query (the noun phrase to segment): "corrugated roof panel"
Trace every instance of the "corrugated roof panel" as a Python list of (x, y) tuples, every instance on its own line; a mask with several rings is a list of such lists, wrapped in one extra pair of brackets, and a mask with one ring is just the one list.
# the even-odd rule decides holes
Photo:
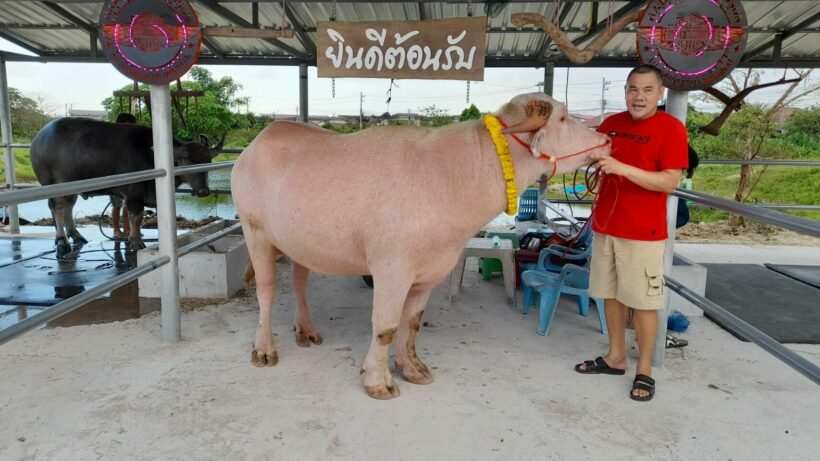
[[(68, 56), (90, 56), (88, 33), (80, 28), (72, 28), (69, 21), (37, 1), (2, 1), (0, 11), (0, 31), (42, 49)], [(505, 6), (496, 17), (488, 18), (488, 27), (495, 29), (510, 28), (510, 33), (489, 33), (487, 41), (488, 55), (532, 59), (547, 38), (541, 30), (526, 31), (516, 30), (510, 21), (511, 15), (520, 12), (532, 12), (551, 18), (560, 13), (559, 8), (569, 8), (562, 26), (571, 40), (581, 36), (591, 24), (592, 2), (547, 1), (526, 3), (511, 3)], [(749, 34), (747, 49), (751, 50), (771, 42), (777, 32), (787, 31), (820, 12), (820, 1), (785, 0), (781, 1), (747, 1), (743, 3), (751, 26), (759, 30)], [(398, 3), (336, 3), (337, 19), (341, 21), (399, 21), (420, 19), (419, 8), (427, 19), (467, 17), (468, 3), (444, 3), (402, 2)], [(811, 31), (798, 31), (783, 41), (781, 54), (784, 58), (809, 60), (811, 64), (819, 62), (820, 48), (820, 25), (816, 22), (806, 25)], [(233, 57), (288, 56), (285, 52), (263, 39), (210, 38), (225, 53)], [(314, 31), (317, 22), (330, 19), (333, 2), (316, 3), (288, 3), (289, 7), (304, 27)], [(617, 34), (601, 51), (600, 57), (635, 57), (635, 34), (630, 32)], [(90, 24), (96, 24), (103, 2), (99, 0), (90, 0), (83, 2), (64, 2), (57, 5)], [(258, 4), (260, 24), (264, 27), (282, 26), (282, 7), (280, 2), (263, 2)], [(193, 6), (205, 26), (228, 26), (235, 25), (200, 2), (193, 1)], [(252, 22), (252, 5), (248, 2), (222, 1), (218, 5), (248, 22)], [(597, 22), (604, 21), (608, 15), (617, 11), (629, 2), (598, 2)], [(280, 38), (281, 42), (296, 50), (304, 50), (300, 40), (296, 37), (290, 39)], [(484, 4), (476, 3), (473, 7), (475, 16), (485, 16)], [(772, 56), (771, 48), (759, 54), (756, 60)], [(51, 30), (35, 27), (53, 24), (61, 28)], [(316, 33), (308, 32), (309, 38), (316, 42)], [(766, 27), (772, 32), (758, 32)]]

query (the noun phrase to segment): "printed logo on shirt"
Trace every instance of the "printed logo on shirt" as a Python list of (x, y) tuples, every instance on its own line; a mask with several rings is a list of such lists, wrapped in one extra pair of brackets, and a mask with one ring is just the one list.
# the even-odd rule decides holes
[(618, 137), (627, 139), (635, 143), (640, 144), (649, 144), (651, 137), (647, 135), (643, 135), (613, 131), (611, 131), (608, 133), (610, 137)]

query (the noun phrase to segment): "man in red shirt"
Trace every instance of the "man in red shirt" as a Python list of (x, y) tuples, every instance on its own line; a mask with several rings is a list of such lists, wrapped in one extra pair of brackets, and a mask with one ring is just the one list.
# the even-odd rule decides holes
[(666, 195), (675, 190), (688, 163), (687, 133), (683, 124), (672, 116), (657, 110), (665, 89), (658, 69), (649, 65), (639, 65), (630, 72), (625, 89), (627, 111), (608, 117), (597, 130), (612, 137), (612, 155), (608, 157), (597, 156), (595, 167), (605, 174), (594, 210), (592, 228), (595, 232), (590, 271), (590, 296), (605, 298), (605, 310), (609, 335), (609, 351), (607, 355), (576, 365), (575, 370), (581, 373), (625, 374), (627, 364), (625, 338), (627, 307), (633, 308), (633, 319), (639, 350), (639, 359), (630, 396), (633, 400), (648, 401), (654, 396), (655, 383), (651, 376), (651, 361), (658, 324), (658, 310), (663, 309), (664, 297), (663, 259), (667, 235)]

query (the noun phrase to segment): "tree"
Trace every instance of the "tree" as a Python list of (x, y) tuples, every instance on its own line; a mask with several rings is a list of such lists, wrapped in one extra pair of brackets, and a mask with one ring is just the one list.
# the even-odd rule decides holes
[(481, 119), (481, 114), (478, 108), (472, 103), (469, 108), (465, 108), (462, 112), (459, 118), (460, 121), (464, 121), (474, 119)]
[(809, 136), (820, 137), (820, 108), (813, 108), (806, 110), (798, 110), (791, 114), (784, 124), (784, 128), (790, 132), (802, 132)]
[(12, 131), (14, 135), (29, 138), (33, 137), (51, 118), (42, 107), (41, 103), (23, 95), (20, 91), (15, 88), (9, 88), (9, 99), (10, 113), (12, 125)]
[[(737, 151), (741, 160), (751, 160), (756, 158), (764, 152), (765, 142), (775, 134), (774, 119), (779, 110), (810, 94), (820, 90), (820, 84), (809, 79), (813, 70), (795, 71), (797, 79), (790, 83), (772, 106), (747, 105), (733, 116), (726, 128), (730, 137), (735, 139)], [(759, 182), (766, 170), (765, 166), (759, 169), (759, 173), (755, 177), (753, 165), (743, 164), (741, 168), (740, 177), (734, 198), (738, 202), (745, 202), (751, 193)], [(735, 71), (727, 77), (728, 83), (724, 93), (732, 92), (736, 95), (741, 94), (759, 83), (759, 74), (752, 69)], [(745, 224), (742, 216), (733, 215), (730, 219), (730, 224), (735, 227)]]
[(448, 115), (446, 110), (437, 108), (434, 104), (420, 109), (423, 119), (422, 125), (426, 126), (439, 127), (452, 123), (452, 118)]

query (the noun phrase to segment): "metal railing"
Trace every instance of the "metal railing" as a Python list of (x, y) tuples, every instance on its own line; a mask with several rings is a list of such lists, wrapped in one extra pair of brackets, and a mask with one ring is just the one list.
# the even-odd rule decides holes
[[(0, 345), (26, 332), (39, 327), (68, 313), (109, 292), (133, 281), (144, 275), (169, 263), (171, 259), (167, 256), (161, 256), (93, 287), (89, 290), (62, 301), (36, 314), (0, 331)], [(150, 180), (166, 176), (165, 169), (153, 169), (45, 186), (36, 186), (0, 193), (0, 206), (15, 204), (55, 197), (76, 194)], [(209, 244), (235, 231), (241, 226), (237, 223), (211, 235), (191, 243), (177, 250), (178, 258)], [(228, 161), (208, 164), (187, 166), (174, 169), (174, 176), (205, 172), (220, 169), (232, 168), (236, 161)]]
[[(813, 211), (820, 210), (820, 205), (799, 205), (777, 204), (765, 204), (755, 203), (754, 206), (761, 208), (780, 210), (794, 210)], [(592, 205), (595, 201), (586, 199), (579, 200), (575, 199), (563, 199), (549, 198), (549, 201), (554, 204), (585, 205)], [(712, 207), (697, 203), (693, 203), (689, 208), (712, 208)]]

